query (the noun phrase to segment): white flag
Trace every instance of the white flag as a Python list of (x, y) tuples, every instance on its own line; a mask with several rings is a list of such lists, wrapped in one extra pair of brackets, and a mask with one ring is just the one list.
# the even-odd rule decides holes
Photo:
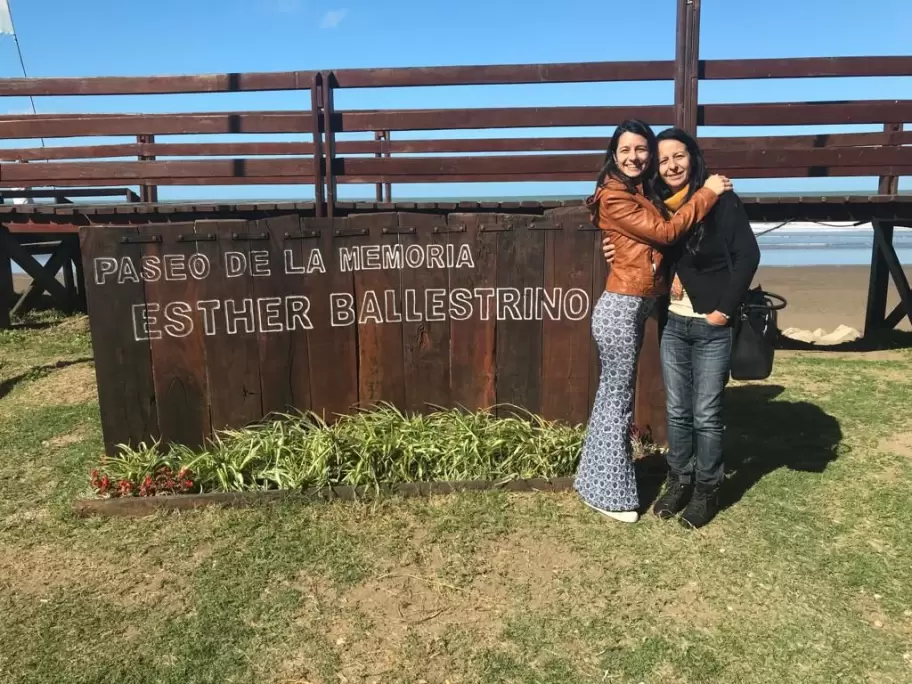
[(6, 34), (15, 35), (12, 19), (8, 3), (8, 0), (0, 0), (0, 34)]

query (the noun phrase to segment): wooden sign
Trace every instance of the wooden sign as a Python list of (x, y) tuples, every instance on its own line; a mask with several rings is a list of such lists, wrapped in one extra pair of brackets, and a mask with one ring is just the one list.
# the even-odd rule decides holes
[(457, 405), (472, 409), (511, 404), (552, 419), (585, 422), (598, 379), (598, 362), (589, 328), (590, 310), (603, 289), (605, 272), (597, 232), (577, 216), (572, 220), (498, 214), (427, 214), (391, 212), (322, 220), (291, 215), (257, 221), (234, 220), (118, 227), (89, 226), (80, 232), (106, 449), (152, 439), (197, 447), (217, 429), (245, 426), (274, 411), (312, 410), (329, 417), (386, 401), (412, 412)]

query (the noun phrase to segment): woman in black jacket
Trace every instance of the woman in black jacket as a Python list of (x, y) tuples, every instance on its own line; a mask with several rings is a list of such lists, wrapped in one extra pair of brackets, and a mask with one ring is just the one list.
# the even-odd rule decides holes
[[(749, 288), (760, 261), (760, 252), (743, 205), (734, 191), (723, 194), (707, 219), (665, 254), (675, 274), (666, 322), (662, 330), (660, 345), (662, 370), (667, 395), (669, 475), (664, 493), (654, 505), (653, 512), (663, 520), (682, 512), (681, 523), (690, 529), (704, 526), (718, 513), (718, 489), (723, 479), (723, 392), (729, 376), (732, 338), (730, 323)], [(694, 138), (683, 130), (672, 128), (658, 134), (659, 162), (656, 203), (669, 217), (704, 183), (708, 175), (702, 154)], [(604, 244), (607, 259), (611, 262), (611, 247), (606, 237)]]

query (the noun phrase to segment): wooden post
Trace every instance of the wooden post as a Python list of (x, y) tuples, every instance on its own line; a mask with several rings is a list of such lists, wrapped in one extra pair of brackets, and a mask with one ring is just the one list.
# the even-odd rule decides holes
[[(153, 203), (158, 201), (158, 186), (150, 183), (144, 183), (140, 188), (140, 202)], [(136, 136), (137, 143), (141, 145), (146, 144), (154, 144), (155, 140), (154, 135), (141, 135)], [(150, 155), (140, 154), (138, 157), (139, 161), (155, 161), (156, 155)]]
[[(384, 132), (380, 131), (374, 131), (374, 139), (378, 144), (378, 151), (374, 154), (375, 158), (380, 158), (383, 156), (382, 151), (382, 146), (381, 142), (384, 136)], [(384, 201), (383, 184), (379, 182), (375, 184), (375, 198), (378, 203)]]
[(334, 105), (333, 91), (335, 84), (335, 77), (333, 72), (323, 72), (323, 119), (325, 140), (324, 144), (325, 164), (326, 202), (326, 217), (334, 217), (337, 194), (335, 174), (335, 134), (333, 129)]
[(701, 9), (700, 4), (701, 0), (688, 0), (688, 11), (686, 53), (686, 83), (683, 128), (696, 137), (697, 135), (699, 106), (698, 101), (700, 35), (700, 19)]
[(700, 24), (700, 0), (678, 0), (675, 67), (675, 126), (683, 129), (696, 136), (698, 123), (699, 44)]
[[(4, 243), (3, 236), (0, 236), (0, 329), (9, 328), (11, 324), (10, 315), (10, 310), (14, 302), (15, 293), (13, 285), (13, 281), (11, 263), (11, 257), (4, 247)], [(8, 233), (8, 229), (4, 226), (0, 226), (0, 233)]]
[[(391, 131), (384, 131), (384, 137), (381, 145), (383, 154), (385, 158), (391, 158), (391, 153), (390, 145), (391, 139)], [(392, 202), (391, 191), (391, 182), (385, 182), (383, 186), (384, 188), (385, 202)]]
[(687, 84), (686, 74), (687, 52), (688, 18), (688, 0), (678, 0), (677, 5), (676, 40), (674, 83), (674, 100), (675, 126), (682, 129), (685, 124), (685, 108)]
[(325, 217), (324, 171), (325, 167), (324, 163), (322, 137), (323, 125), (323, 75), (319, 72), (315, 72), (311, 88), (311, 106), (313, 150), (313, 166), (315, 213), (317, 217)]
[[(878, 330), (886, 327), (886, 309), (890, 275), (890, 271), (886, 255), (881, 247), (881, 241), (877, 237), (878, 232), (882, 233), (884, 243), (893, 246), (893, 225), (874, 221), (872, 223), (875, 235), (872, 241), (871, 264), (869, 280), (869, 288), (866, 309), (864, 336), (868, 337)], [(891, 176), (883, 176), (879, 178), (878, 193), (882, 195), (891, 195), (898, 193), (898, 178)], [(902, 131), (903, 125), (899, 123), (886, 123), (884, 127), (884, 133), (894, 133)]]

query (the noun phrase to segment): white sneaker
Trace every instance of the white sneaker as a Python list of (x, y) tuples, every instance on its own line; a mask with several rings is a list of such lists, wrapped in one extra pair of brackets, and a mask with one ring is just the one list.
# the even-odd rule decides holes
[(634, 523), (638, 521), (639, 517), (639, 513), (636, 511), (610, 511), (599, 508), (589, 503), (584, 501), (587, 506), (601, 514), (618, 521), (628, 523)]

